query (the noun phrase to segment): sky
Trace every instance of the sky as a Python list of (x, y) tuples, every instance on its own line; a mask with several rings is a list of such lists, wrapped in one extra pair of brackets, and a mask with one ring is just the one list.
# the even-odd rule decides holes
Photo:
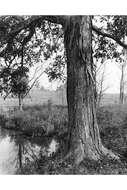
[(109, 62), (106, 62), (105, 72), (104, 83), (104, 88), (107, 88), (106, 93), (119, 93), (120, 79), (121, 74), (120, 69), (118, 65), (119, 64), (111, 61), (107, 61)]

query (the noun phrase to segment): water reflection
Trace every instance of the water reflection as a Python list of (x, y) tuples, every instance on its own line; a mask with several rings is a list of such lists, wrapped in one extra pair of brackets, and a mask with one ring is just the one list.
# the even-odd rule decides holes
[(11, 142), (11, 141), (10, 137), (6, 137), (0, 141), (0, 174), (13, 174), (15, 171), (16, 166), (15, 159), (16, 159), (15, 154), (17, 150), (17, 147), (16, 147), (14, 142)]
[(51, 156), (53, 152), (55, 152), (56, 151), (58, 147), (58, 143), (54, 139), (42, 138), (35, 138), (33, 139), (27, 138), (18, 133), (14, 132), (15, 131), (4, 130), (0, 128), (0, 174), (15, 174), (17, 170), (17, 169), (21, 171), (22, 174), (22, 171), (23, 165), (30, 161), (38, 159), (40, 155), (49, 156)]

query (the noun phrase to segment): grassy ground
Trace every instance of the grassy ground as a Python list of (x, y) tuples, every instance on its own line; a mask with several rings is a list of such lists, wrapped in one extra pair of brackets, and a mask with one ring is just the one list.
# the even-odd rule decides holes
[[(107, 148), (120, 155), (121, 159), (119, 162), (114, 160), (108, 160), (105, 158), (104, 160), (97, 162), (86, 160), (79, 166), (76, 169), (72, 164), (72, 160), (62, 161), (63, 157), (62, 151), (62, 142), (61, 145), (61, 149), (54, 155), (48, 158), (43, 156), (43, 157), (38, 158), (37, 162), (30, 162), (25, 165), (21, 173), (24, 174), (127, 174), (127, 105), (120, 106), (120, 105), (105, 106), (98, 109), (97, 114), (98, 121), (100, 132), (101, 138), (103, 143)], [(38, 106), (30, 106), (24, 107), (24, 111), (20, 112), (16, 110), (8, 115), (7, 117), (1, 115), (0, 120), (0, 124), (5, 127), (14, 129), (19, 130), (26, 134), (30, 136), (40, 136), (47, 135), (58, 136), (62, 136), (62, 134), (66, 134), (67, 130), (67, 108), (62, 106), (52, 106), (50, 101), (48, 105)], [(65, 139), (63, 138), (61, 141)], [(20, 171), (17, 172), (20, 173)]]
[(18, 130), (16, 131), (20, 131), (29, 136), (44, 136), (57, 134), (58, 135), (65, 133), (67, 130), (67, 108), (63, 106), (52, 106), (52, 104), (49, 100), (48, 104), (46, 104), (42, 106), (37, 105), (31, 106), (25, 106), (23, 110), (24, 111), (19, 111), (18, 108), (16, 108), (12, 111), (10, 111), (4, 115), (1, 114), (0, 117), (0, 123), (4, 128)]

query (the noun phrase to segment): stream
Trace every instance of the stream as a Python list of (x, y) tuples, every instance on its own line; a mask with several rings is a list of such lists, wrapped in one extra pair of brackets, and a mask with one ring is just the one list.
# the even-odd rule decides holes
[(40, 154), (44, 154), (43, 155), (48, 157), (52, 155), (52, 153), (56, 152), (56, 151), (58, 147), (59, 146), (57, 141), (55, 139), (51, 138), (28, 138), (20, 134), (19, 132), (7, 130), (0, 128), (0, 174), (16, 174), (16, 172), (17, 170), (22, 168), (23, 164), (25, 164), (29, 161), (34, 161), (35, 158), (39, 158)]

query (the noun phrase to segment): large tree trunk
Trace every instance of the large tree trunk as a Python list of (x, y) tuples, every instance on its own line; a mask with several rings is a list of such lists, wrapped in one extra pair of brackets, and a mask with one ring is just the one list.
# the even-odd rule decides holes
[(112, 152), (108, 150), (102, 145), (99, 132), (96, 115), (95, 100), (95, 90), (93, 72), (92, 49), (92, 39), (91, 20), (90, 16), (70, 16), (64, 28), (65, 32), (64, 41), (66, 50), (67, 62), (67, 100), (68, 104), (69, 126), (69, 146), (70, 150), (73, 154), (76, 164), (78, 164), (85, 158), (97, 160), (101, 158), (106, 155), (108, 155), (111, 157), (116, 157)]

